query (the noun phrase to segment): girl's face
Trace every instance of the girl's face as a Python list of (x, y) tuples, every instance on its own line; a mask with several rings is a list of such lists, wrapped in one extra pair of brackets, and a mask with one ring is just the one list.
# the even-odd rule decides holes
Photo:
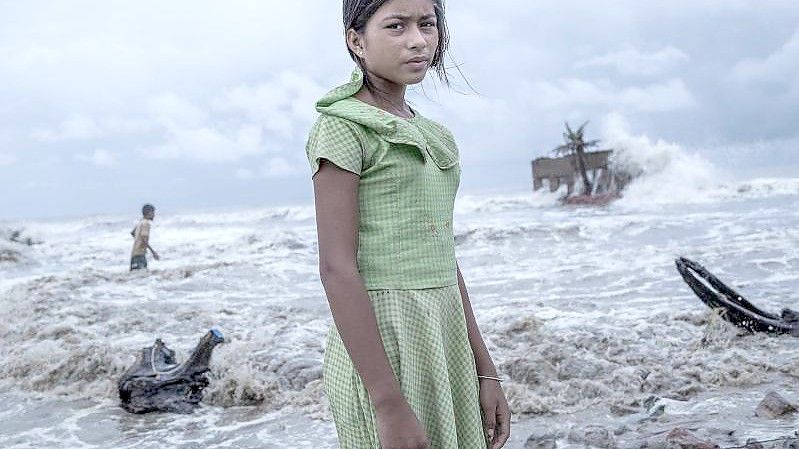
[(385, 80), (401, 85), (417, 84), (423, 80), (430, 65), (439, 43), (436, 12), (432, 0), (390, 0), (376, 11), (367, 23), (362, 35), (351, 29), (348, 33), (348, 43), (355, 54), (363, 60), (367, 71)]

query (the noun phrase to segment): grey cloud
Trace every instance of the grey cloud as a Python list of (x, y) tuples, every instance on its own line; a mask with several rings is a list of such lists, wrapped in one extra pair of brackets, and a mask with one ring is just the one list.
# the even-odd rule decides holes
[(268, 159), (260, 169), (260, 174), (266, 178), (280, 178), (294, 176), (300, 174), (304, 174), (307, 170), (307, 165), (289, 161), (285, 158), (277, 156)]
[(576, 67), (578, 68), (607, 66), (616, 69), (620, 74), (630, 76), (650, 76), (657, 75), (670, 71), (681, 64), (689, 61), (690, 57), (683, 51), (672, 46), (668, 46), (660, 50), (653, 52), (644, 52), (635, 48), (630, 48), (614, 52), (577, 62)]
[(325, 92), (326, 88), (308, 77), (291, 72), (284, 72), (269, 82), (263, 82), (256, 85), (241, 85), (229, 90), (224, 97), (215, 103), (218, 108), (233, 114), (237, 114), (247, 120), (259, 123), (271, 134), (283, 140), (289, 140), (304, 137), (310, 123), (314, 120), (316, 113), (312, 106), (317, 99)]
[(764, 58), (748, 58), (736, 64), (732, 71), (731, 77), (735, 82), (740, 83), (743, 87), (765, 85), (771, 85), (784, 90), (795, 96), (799, 96), (799, 27), (796, 32), (777, 50)]
[[(0, 190), (20, 189), (19, 202), (0, 201), (0, 210), (17, 211), (18, 215), (73, 213), (105, 211), (128, 200), (137, 204), (142, 194), (186, 207), (220, 204), (266, 204), (311, 198), (304, 151), (305, 136), (314, 118), (313, 103), (325, 90), (346, 81), (352, 66), (343, 46), (339, 1), (280, 2), (259, 0), (106, 2), (87, 0), (56, 2), (34, 0), (13, 5), (0, 18), (0, 124), (0, 161), (13, 162), (13, 170), (3, 168)], [(411, 95), (416, 108), (452, 128), (461, 148), (465, 190), (529, 188), (527, 162), (558, 144), (563, 121), (593, 120), (589, 131), (596, 134), (602, 118), (616, 111), (625, 113), (632, 134), (674, 142), (702, 153), (715, 162), (733, 160), (740, 166), (752, 165), (729, 155), (728, 148), (750, 148), (753, 142), (780, 145), (797, 141), (796, 79), (798, 6), (794, 0), (672, 0), (665, 2), (570, 0), (555, 2), (461, 0), (448, 3), (453, 55), (478, 93), (455, 78), (463, 95), (431, 82)], [(782, 164), (790, 154), (758, 153), (758, 163)], [(97, 170), (105, 152), (116, 164), (113, 170)], [(120, 188), (110, 193), (97, 187), (109, 182), (109, 171)], [(52, 200), (56, 191), (65, 201)]]
[(114, 153), (104, 149), (96, 149), (93, 153), (87, 154), (81, 153), (76, 156), (76, 159), (82, 162), (89, 163), (99, 168), (110, 168), (117, 167), (119, 164), (117, 157)]
[(621, 110), (651, 112), (658, 112), (679, 110), (696, 106), (696, 101), (682, 80), (677, 79), (669, 80), (664, 83), (641, 86), (631, 86), (620, 88), (607, 81), (591, 81), (580, 79), (564, 79), (555, 83), (545, 82), (540, 82), (535, 85), (531, 101), (539, 101), (542, 107), (565, 109), (576, 107), (608, 106)]
[(99, 125), (92, 118), (80, 115), (73, 115), (62, 122), (54, 129), (39, 129), (34, 132), (33, 137), (38, 140), (46, 142), (55, 142), (65, 140), (85, 140), (95, 138), (99, 136), (103, 133)]
[(152, 121), (148, 121), (138, 117), (92, 117), (85, 115), (73, 114), (50, 127), (40, 126), (32, 130), (30, 137), (36, 141), (44, 143), (54, 143), (72, 141), (88, 141), (106, 138), (110, 136), (117, 137), (151, 131), (154, 125)]
[[(271, 80), (252, 85), (241, 85), (227, 89), (225, 93), (209, 100), (200, 105), (173, 94), (163, 95), (150, 102), (149, 110), (154, 121), (163, 128), (164, 142), (143, 149), (144, 154), (152, 158), (192, 160), (207, 162), (235, 162), (247, 157), (270, 153), (280, 153), (293, 146), (286, 142), (295, 143), (303, 138), (315, 117), (312, 104), (325, 90), (308, 77), (285, 71)], [(283, 176), (290, 171), (291, 165), (284, 163), (285, 158), (271, 158), (269, 168), (262, 171), (270, 176)]]

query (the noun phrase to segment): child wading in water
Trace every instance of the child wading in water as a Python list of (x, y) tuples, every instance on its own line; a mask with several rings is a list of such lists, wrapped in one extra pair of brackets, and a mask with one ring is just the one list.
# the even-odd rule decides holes
[(155, 207), (149, 204), (145, 204), (142, 209), (142, 219), (131, 232), (131, 236), (134, 238), (134, 242), (131, 255), (130, 271), (140, 270), (148, 268), (146, 254), (149, 249), (155, 260), (159, 260), (160, 258), (157, 252), (150, 246), (149, 241), (151, 226), (155, 216)]
[(444, 63), (448, 39), (442, 0), (344, 0), (344, 22), (349, 53), (359, 67), (350, 82), (331, 91), (315, 105), (321, 116), (312, 129), (306, 149), (313, 172), (320, 259), (320, 273), (334, 320), (328, 336), (324, 362), (324, 379), (341, 449), (499, 449), (509, 437), (510, 413), (497, 372), (478, 329), (454, 252), (453, 205), (460, 178), (458, 151), (451, 133), (409, 107), (405, 100), (406, 86), (421, 83), (430, 67), (446, 82)]

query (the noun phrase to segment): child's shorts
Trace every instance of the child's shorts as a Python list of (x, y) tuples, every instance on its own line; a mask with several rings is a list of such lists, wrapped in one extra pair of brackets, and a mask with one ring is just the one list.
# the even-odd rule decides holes
[(141, 255), (131, 257), (130, 267), (130, 271), (142, 269), (147, 269), (147, 260), (145, 255)]

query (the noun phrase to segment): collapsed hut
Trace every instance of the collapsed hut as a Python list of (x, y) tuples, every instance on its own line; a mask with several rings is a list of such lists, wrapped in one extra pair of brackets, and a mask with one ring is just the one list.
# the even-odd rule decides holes
[[(538, 158), (532, 161), (533, 186), (535, 191), (547, 186), (552, 193), (559, 190), (563, 184), (567, 186), (567, 197), (574, 193), (575, 185), (579, 180), (581, 176), (575, 156), (570, 155), (556, 158), (544, 157)], [(628, 174), (614, 171), (611, 164), (613, 150), (608, 150), (583, 153), (585, 168), (593, 187), (591, 194), (597, 195), (619, 193), (630, 182), (631, 178)]]

